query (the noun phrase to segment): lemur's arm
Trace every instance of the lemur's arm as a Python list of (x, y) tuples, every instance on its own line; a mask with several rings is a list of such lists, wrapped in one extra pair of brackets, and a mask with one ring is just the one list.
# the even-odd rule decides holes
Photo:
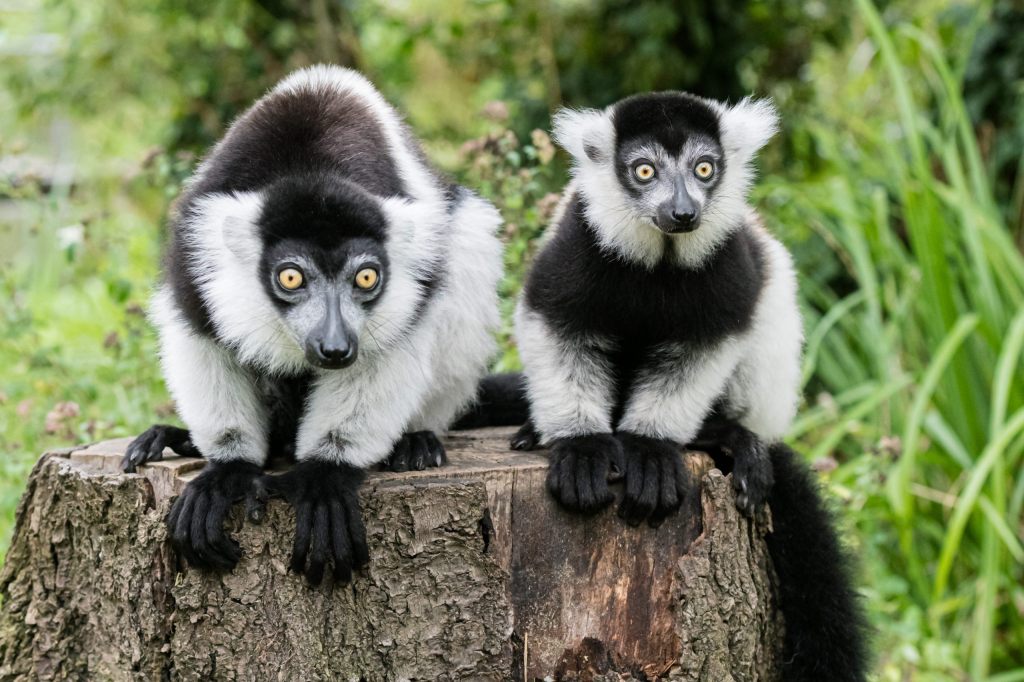
[(606, 358), (607, 344), (595, 339), (566, 339), (553, 332), (540, 314), (530, 309), (526, 301), (521, 301), (516, 316), (516, 337), (524, 368), (532, 418), (541, 442), (551, 446), (551, 464), (547, 480), (548, 489), (565, 507), (586, 513), (592, 513), (610, 504), (614, 498), (606, 483), (611, 467), (621, 464), (621, 446), (612, 434), (612, 412), (614, 401), (614, 380)]
[[(320, 584), (328, 564), (332, 563), (335, 581), (344, 582), (350, 579), (352, 570), (368, 562), (369, 557), (357, 491), (365, 476), (364, 468), (385, 459), (402, 436), (432, 385), (430, 363), (424, 361), (415, 338), (374, 358), (362, 358), (350, 368), (321, 374), (312, 387), (297, 438), (297, 465), (283, 475), (266, 475), (259, 483), (269, 494), (285, 497), (295, 509), (297, 522), (292, 555), (292, 570), (304, 574), (311, 584)], [(417, 337), (424, 337), (431, 330), (424, 329)]]
[(694, 487), (680, 457), (680, 448), (694, 439), (716, 400), (722, 393), (742, 354), (743, 346), (739, 340), (727, 339), (711, 350), (702, 353), (683, 347), (665, 347), (652, 354), (651, 360), (638, 373), (629, 393), (629, 399), (617, 429), (625, 450), (625, 494), (619, 509), (620, 516), (634, 524), (646, 519), (655, 526), (680, 506)]
[(193, 566), (229, 570), (236, 564), (241, 554), (239, 547), (224, 531), (223, 524), (232, 504), (245, 496), (252, 482), (261, 471), (267, 455), (266, 430), (267, 418), (247, 371), (238, 365), (231, 353), (211, 339), (197, 335), (168, 308), (164, 319), (160, 320), (161, 351), (167, 385), (175, 401), (179, 414), (189, 427), (193, 444), (209, 461), (200, 474), (175, 501), (167, 520), (170, 538), (177, 549)]

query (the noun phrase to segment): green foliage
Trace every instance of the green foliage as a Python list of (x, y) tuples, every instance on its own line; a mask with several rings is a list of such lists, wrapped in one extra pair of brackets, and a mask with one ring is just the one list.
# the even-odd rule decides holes
[[(867, 0), (837, 11), (820, 3), (767, 0), (725, 4), (563, 0), (352, 3), (293, 0), (177, 2), (25, 0), (25, 11), (7, 12), (0, 38), (0, 421), (0, 544), (8, 539), (15, 505), (32, 462), (44, 448), (136, 433), (154, 421), (174, 419), (159, 374), (155, 341), (143, 312), (156, 277), (162, 217), (201, 150), (237, 112), (289, 69), (321, 59), (358, 64), (404, 109), (433, 160), (498, 204), (505, 219), (507, 275), (501, 286), (506, 323), (497, 370), (519, 365), (507, 325), (522, 278), (567, 177), (566, 161), (543, 132), (555, 104), (600, 105), (636, 90), (670, 87), (732, 97), (754, 90), (776, 97), (787, 129), (766, 151), (754, 202), (797, 258), (806, 324), (805, 405), (790, 437), (824, 471), (863, 563), (864, 591), (879, 634), (877, 676), (884, 680), (1024, 680), (1024, 367), (1024, 259), (1017, 244), (1024, 221), (1023, 109), (1018, 8), (999, 0), (993, 10), (928, 0), (885, 3), (882, 14)], [(28, 51), (15, 39), (53, 35)]]

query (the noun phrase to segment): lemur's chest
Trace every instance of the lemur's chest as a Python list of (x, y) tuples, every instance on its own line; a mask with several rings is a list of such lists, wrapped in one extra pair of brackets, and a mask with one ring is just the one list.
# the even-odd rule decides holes
[(552, 244), (554, 253), (546, 252), (527, 287), (528, 303), (543, 314), (558, 331), (568, 334), (595, 335), (612, 342), (623, 351), (638, 352), (665, 344), (678, 344), (707, 347), (730, 335), (741, 334), (751, 325), (765, 277), (761, 248), (747, 230), (737, 230), (701, 269), (694, 270), (663, 263), (652, 269), (614, 259), (583, 239), (577, 243)]

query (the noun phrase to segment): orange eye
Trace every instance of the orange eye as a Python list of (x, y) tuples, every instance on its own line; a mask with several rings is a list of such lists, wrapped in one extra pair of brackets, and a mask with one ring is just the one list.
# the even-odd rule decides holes
[(649, 163), (640, 163), (634, 167), (633, 171), (636, 178), (642, 182), (650, 181), (654, 177), (656, 172), (654, 166)]
[(699, 162), (694, 169), (695, 175), (702, 180), (710, 179), (714, 173), (714, 167), (712, 163), (708, 161)]
[(301, 287), (304, 281), (303, 273), (299, 269), (292, 267), (288, 267), (279, 271), (278, 276), (279, 283), (285, 290), (293, 291)]
[(357, 273), (355, 279), (356, 286), (364, 290), (370, 290), (375, 287), (379, 279), (379, 275), (376, 269), (370, 268), (364, 268)]

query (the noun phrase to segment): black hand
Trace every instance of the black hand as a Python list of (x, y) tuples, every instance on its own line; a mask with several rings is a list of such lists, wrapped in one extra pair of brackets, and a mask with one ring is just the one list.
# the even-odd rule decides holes
[(595, 434), (555, 440), (551, 448), (550, 465), (547, 477), (547, 488), (552, 495), (565, 509), (586, 514), (592, 514), (608, 506), (615, 498), (608, 486), (609, 472), (621, 461), (622, 453), (621, 445), (612, 434)]
[(230, 570), (236, 565), (241, 555), (241, 550), (237, 543), (228, 536), (223, 527), (232, 504), (243, 499), (249, 491), (251, 484), (261, 472), (261, 468), (254, 464), (242, 461), (208, 462), (200, 473), (174, 502), (166, 521), (172, 545), (192, 566), (205, 569)]
[(510, 441), (510, 445), (511, 449), (519, 451), (529, 451), (539, 448), (539, 438), (534, 427), (532, 420), (526, 422), (513, 436)]
[(440, 467), (447, 463), (447, 456), (442, 444), (433, 431), (420, 431), (405, 434), (395, 445), (389, 458), (382, 463), (382, 469), (397, 472), (402, 472), (412, 470), (423, 470), (428, 467)]
[(731, 452), (734, 458), (734, 466), (732, 474), (733, 484), (737, 494), (736, 501), (737, 506), (746, 516), (753, 516), (765, 503), (774, 483), (773, 467), (765, 444), (755, 435), (742, 427), (738, 427), (726, 441), (725, 449)]
[(264, 476), (256, 482), (256, 489), (264, 488), (268, 495), (284, 497), (296, 511), (296, 526), (291, 563), (291, 569), (298, 573), (304, 573), (310, 584), (317, 585), (321, 582), (327, 565), (332, 563), (335, 582), (347, 582), (351, 580), (352, 570), (368, 563), (369, 557), (357, 490), (365, 477), (364, 471), (346, 464), (307, 460), (297, 464), (285, 474)]
[(137, 466), (153, 461), (162, 460), (164, 447), (170, 447), (176, 454), (186, 457), (194, 457), (199, 458), (203, 456), (190, 440), (190, 431), (174, 426), (160, 424), (152, 426), (130, 443), (121, 462), (122, 470), (127, 473), (135, 473)]
[(618, 435), (624, 451), (624, 468), (625, 492), (618, 511), (619, 516), (631, 525), (637, 525), (646, 519), (651, 527), (656, 527), (681, 506), (692, 488), (689, 472), (683, 463), (679, 447), (673, 442), (624, 432)]

